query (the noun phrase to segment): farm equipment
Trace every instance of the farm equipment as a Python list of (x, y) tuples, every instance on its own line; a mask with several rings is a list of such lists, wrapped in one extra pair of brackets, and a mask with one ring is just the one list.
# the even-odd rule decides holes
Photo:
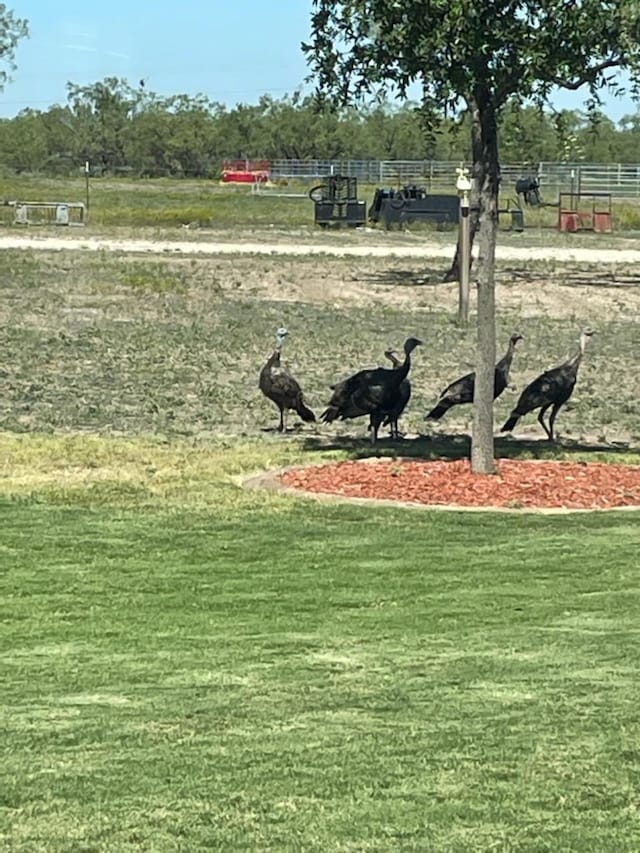
[(308, 193), (315, 206), (315, 223), (323, 228), (332, 225), (354, 227), (365, 225), (365, 202), (357, 199), (357, 178), (337, 175), (329, 175), (325, 182), (312, 188)]
[(612, 197), (610, 193), (602, 193), (598, 192), (588, 193), (567, 192), (559, 194), (558, 215), (558, 230), (566, 232), (589, 231), (604, 233), (612, 232)]
[(270, 162), (266, 160), (252, 160), (244, 159), (242, 160), (223, 160), (221, 172), (221, 181), (224, 183), (266, 183), (269, 181), (270, 169)]
[(522, 232), (525, 226), (524, 219), (524, 211), (523, 206), (536, 207), (549, 206), (542, 200), (539, 190), (539, 182), (536, 177), (526, 176), (516, 180), (515, 184), (516, 198), (507, 200), (506, 207), (499, 208), (498, 212), (499, 216), (505, 214), (510, 216), (510, 230), (518, 232)]
[(524, 230), (524, 206), (545, 208), (549, 207), (558, 208), (557, 227), (559, 231), (566, 232), (588, 231), (608, 233), (612, 231), (612, 197), (610, 193), (596, 192), (561, 192), (557, 202), (547, 202), (541, 197), (539, 181), (536, 177), (528, 176), (517, 180), (515, 186), (516, 193), (515, 208), (510, 207), (512, 200), (508, 199), (506, 208), (499, 209), (498, 213), (511, 215), (511, 229), (517, 231)]
[(376, 223), (381, 222), (387, 230), (396, 225), (401, 228), (414, 221), (432, 221), (441, 226), (458, 224), (460, 203), (457, 195), (435, 194), (429, 195), (424, 187), (413, 185), (407, 185), (399, 190), (380, 188), (376, 189), (373, 201), (368, 212), (369, 220)]
[(517, 179), (515, 186), (517, 198), (529, 206), (539, 206), (543, 204), (539, 191), (539, 180), (534, 177), (529, 176)]
[(13, 209), (14, 215), (13, 224), (20, 225), (49, 225), (53, 224), (61, 226), (85, 226), (85, 219), (86, 207), (84, 203), (78, 202), (38, 202), (5, 200), (2, 206)]

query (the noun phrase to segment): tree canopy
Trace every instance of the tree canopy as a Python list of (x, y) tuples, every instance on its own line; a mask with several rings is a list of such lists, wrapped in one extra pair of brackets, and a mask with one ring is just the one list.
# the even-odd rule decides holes
[[(109, 78), (83, 86), (69, 83), (67, 103), (42, 110), (26, 109), (13, 118), (0, 120), (0, 162), (5, 170), (49, 174), (77, 174), (88, 159), (94, 172), (113, 175), (123, 171), (130, 175), (217, 178), (224, 158), (328, 160), (471, 160), (470, 119), (435, 115), (426, 135), (416, 101), (399, 104), (383, 102), (334, 110), (319, 110), (312, 96), (263, 97), (256, 103), (228, 107), (199, 96), (161, 96), (119, 78)], [(542, 110), (510, 100), (500, 115), (498, 129), (503, 161), (534, 165), (541, 161), (640, 163), (640, 113), (627, 115), (617, 125), (600, 112)]]
[(0, 2), (0, 92), (10, 77), (10, 71), (15, 70), (15, 51), (19, 41), (28, 35), (28, 24), (26, 20), (16, 17), (15, 13), (7, 7), (5, 3)]
[(422, 87), (424, 112), (428, 115), (463, 109), (471, 115), (471, 137), (479, 221), (478, 304), (478, 341), (471, 462), (475, 473), (495, 472), (493, 438), (493, 375), (495, 360), (495, 307), (494, 276), (500, 170), (499, 165), (498, 122), (508, 101), (545, 103), (555, 86), (576, 89), (586, 86), (595, 107), (603, 86), (615, 86), (615, 71), (623, 68), (635, 75), (640, 47), (640, 19), (637, 0), (489, 0), (483, 3), (469, 0), (314, 0), (310, 41), (303, 45), (321, 99), (330, 98), (346, 104), (393, 89), (403, 96), (413, 82)]

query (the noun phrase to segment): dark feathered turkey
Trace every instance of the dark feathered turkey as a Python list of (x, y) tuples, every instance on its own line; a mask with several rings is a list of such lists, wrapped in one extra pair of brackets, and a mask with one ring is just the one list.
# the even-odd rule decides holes
[[(442, 393), (435, 407), (424, 418), (438, 420), (452, 407), (473, 402), (475, 387), (475, 372), (471, 372), (450, 384)], [(513, 333), (510, 338), (508, 348), (505, 354), (496, 365), (494, 376), (494, 400), (500, 396), (509, 383), (509, 374), (516, 345), (522, 338), (521, 334)]]
[[(581, 333), (578, 352), (564, 363), (543, 373), (535, 379), (523, 390), (517, 403), (511, 414), (503, 426), (501, 431), (512, 431), (521, 417), (539, 408), (538, 421), (545, 431), (549, 440), (554, 441), (554, 423), (559, 410), (567, 401), (573, 392), (577, 379), (578, 369), (583, 357), (587, 345), (594, 332), (590, 329), (586, 329)], [(551, 408), (548, 427), (542, 416)]]
[(401, 398), (401, 385), (408, 375), (411, 364), (411, 352), (422, 343), (419, 339), (411, 337), (406, 340), (404, 347), (405, 357), (398, 368), (384, 368), (380, 367), (362, 370), (333, 386), (333, 394), (326, 408), (320, 416), (322, 421), (329, 423), (337, 419), (350, 419), (370, 415), (371, 440), (374, 445), (377, 440), (378, 430), (383, 420), (395, 410)]
[[(398, 424), (399, 419), (410, 401), (412, 390), (410, 379), (405, 378), (400, 385), (399, 390), (399, 395), (397, 403), (389, 413), (385, 417), (382, 426), (389, 426), (391, 438), (399, 439), (401, 435), (399, 431)], [(400, 368), (402, 363), (394, 350), (386, 350), (385, 355), (392, 363), (395, 368)]]

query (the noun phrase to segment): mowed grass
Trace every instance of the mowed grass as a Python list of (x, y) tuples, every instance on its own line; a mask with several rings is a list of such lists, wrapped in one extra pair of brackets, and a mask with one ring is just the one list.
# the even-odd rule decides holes
[[(638, 513), (620, 512), (556, 516), (379, 509), (316, 502), (241, 488), (241, 477), (268, 468), (369, 454), (365, 427), (358, 423), (283, 438), (271, 432), (278, 412), (257, 390), (257, 375), (280, 324), (291, 329), (286, 355), (318, 412), (333, 381), (414, 332), (425, 338), (412, 372), (414, 396), (404, 427), (426, 431), (422, 416), (445, 382), (464, 372), (473, 353), (474, 331), (459, 332), (438, 284), (418, 284), (426, 272), (392, 262), (301, 258), (146, 258), (4, 251), (0, 289), (0, 595), (3, 602), (0, 801), (0, 848), (23, 853), (69, 851), (486, 851), (635, 851), (639, 849)], [(526, 335), (511, 377), (518, 385), (571, 350), (581, 324), (598, 324), (574, 398), (557, 420), (562, 446), (503, 438), (498, 453), (638, 462), (637, 333), (631, 284), (604, 283), (594, 271), (594, 289), (565, 273), (576, 304), (530, 299), (532, 280), (518, 297), (510, 270), (502, 270), (498, 338), (518, 328)], [(427, 437), (381, 447), (381, 452), (440, 456), (467, 453), (468, 412), (460, 412)], [(496, 421), (513, 405), (513, 393), (497, 404)], [(607, 292), (607, 313), (592, 300), (593, 292)]]
[(198, 444), (157, 439), (6, 435), (0, 438), (2, 457), (0, 580), (4, 607), (1, 646), (3, 673), (0, 845), (15, 851), (239, 850), (272, 851), (637, 850), (640, 843), (639, 802), (638, 525), (634, 514), (619, 512), (557, 517), (386, 510), (311, 502), (240, 489), (236, 479), (241, 472), (310, 458), (302, 443), (226, 439)]

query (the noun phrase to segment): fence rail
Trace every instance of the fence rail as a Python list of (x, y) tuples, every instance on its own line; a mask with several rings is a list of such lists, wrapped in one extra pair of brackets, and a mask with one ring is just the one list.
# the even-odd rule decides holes
[[(384, 186), (417, 183), (425, 186), (428, 191), (455, 192), (456, 170), (460, 165), (460, 161), (405, 160), (288, 160), (280, 159), (271, 161), (270, 175), (272, 180), (319, 180), (331, 174), (338, 174), (357, 178), (359, 182)], [(614, 198), (640, 198), (640, 164), (607, 164), (540, 162), (537, 166), (521, 163), (501, 165), (502, 188), (504, 192), (513, 191), (516, 179), (525, 176), (533, 176), (538, 179), (542, 196), (548, 201), (556, 198), (560, 192), (600, 192), (611, 193)]]

